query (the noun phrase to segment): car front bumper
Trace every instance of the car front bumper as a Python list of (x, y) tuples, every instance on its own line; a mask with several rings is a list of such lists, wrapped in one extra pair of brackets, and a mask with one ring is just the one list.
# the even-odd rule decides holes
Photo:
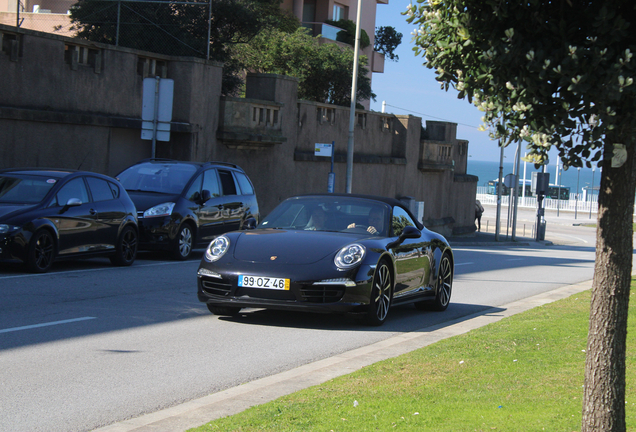
[[(264, 271), (271, 277), (290, 278), (290, 290), (282, 290), (255, 288), (238, 287), (238, 273), (223, 272), (219, 277), (212, 277), (199, 271), (197, 279), (198, 297), (201, 302), (217, 306), (247, 308), (247, 307), (283, 310), (298, 310), (325, 313), (337, 313), (360, 312), (369, 304), (371, 291), (374, 268), (367, 266), (352, 271), (339, 273), (336, 278), (332, 273), (325, 278), (314, 277), (309, 279), (289, 274), (294, 272), (277, 271), (269, 267)], [(253, 274), (255, 269), (251, 269)]]

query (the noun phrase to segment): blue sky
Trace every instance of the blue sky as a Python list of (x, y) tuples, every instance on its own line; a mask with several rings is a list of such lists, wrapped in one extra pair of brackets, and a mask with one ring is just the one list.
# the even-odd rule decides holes
[[(414, 56), (411, 32), (416, 28), (408, 23), (402, 14), (411, 0), (389, 0), (389, 5), (377, 4), (376, 26), (391, 26), (403, 34), (402, 43), (397, 50), (399, 62), (386, 61), (384, 73), (373, 73), (372, 89), (377, 96), (375, 102), (371, 101), (371, 110), (381, 111), (383, 100), (387, 105), (386, 111), (395, 114), (410, 114), (420, 117), (425, 121), (430, 120), (450, 121), (458, 124), (457, 138), (469, 140), (469, 156), (475, 160), (499, 161), (500, 151), (496, 141), (490, 140), (487, 132), (477, 131), (483, 114), (473, 105), (466, 100), (457, 99), (457, 90), (451, 89), (447, 92), (441, 89), (433, 71), (423, 66), (423, 58)], [(516, 145), (505, 149), (504, 154), (508, 162), (514, 159)], [(556, 149), (550, 151), (550, 161), (556, 160)], [(522, 153), (526, 151), (522, 143)]]

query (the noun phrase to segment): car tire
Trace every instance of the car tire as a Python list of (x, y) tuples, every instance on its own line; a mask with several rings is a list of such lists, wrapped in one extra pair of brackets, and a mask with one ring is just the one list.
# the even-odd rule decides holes
[(55, 257), (55, 242), (52, 233), (46, 229), (42, 229), (37, 231), (32, 237), (29, 246), (27, 260), (27, 265), (29, 270), (34, 273), (44, 273), (49, 270)]
[(380, 326), (385, 322), (392, 299), (393, 284), (392, 275), (389, 266), (385, 260), (381, 260), (378, 264), (373, 278), (371, 292), (370, 300), (367, 311), (362, 320), (364, 324), (372, 326)]
[(215, 305), (207, 304), (208, 309), (212, 314), (222, 316), (234, 316), (238, 315), (241, 309), (240, 307), (236, 307), (220, 306)]
[(113, 265), (120, 266), (131, 266), (136, 257), (138, 246), (138, 235), (136, 230), (131, 226), (125, 227), (117, 241), (115, 249), (115, 255), (111, 256), (110, 260)]
[(435, 298), (431, 301), (424, 301), (415, 303), (415, 307), (420, 310), (442, 311), (446, 310), (450, 302), (452, 291), (453, 273), (451, 260), (449, 255), (445, 253), (442, 257), (439, 267), (437, 278)]
[(177, 260), (187, 260), (191, 256), (192, 250), (194, 243), (194, 234), (191, 227), (188, 223), (183, 223), (180, 227), (177, 235), (175, 241), (173, 249), (173, 257)]

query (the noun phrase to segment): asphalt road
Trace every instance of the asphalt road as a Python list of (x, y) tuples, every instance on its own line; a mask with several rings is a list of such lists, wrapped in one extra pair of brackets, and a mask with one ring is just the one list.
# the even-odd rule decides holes
[(553, 246), (532, 242), (527, 245), (455, 247), (456, 271), (453, 295), (449, 309), (443, 313), (418, 312), (412, 305), (392, 309), (387, 323), (378, 329), (361, 326), (351, 317), (277, 312), (252, 309), (235, 318), (212, 316), (196, 298), (196, 271), (201, 254), (186, 262), (164, 261), (162, 256), (143, 252), (131, 268), (113, 268), (105, 258), (56, 264), (52, 273), (32, 276), (11, 265), (0, 269), (0, 431), (85, 431), (171, 406), (402, 334), (469, 315), (566, 285), (592, 279), (594, 257), (594, 229), (564, 223), (561, 230), (548, 228), (547, 240), (556, 240)]

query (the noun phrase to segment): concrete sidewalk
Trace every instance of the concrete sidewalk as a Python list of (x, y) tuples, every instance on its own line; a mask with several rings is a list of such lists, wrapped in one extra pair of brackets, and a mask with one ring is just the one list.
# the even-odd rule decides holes
[(533, 308), (562, 299), (591, 288), (591, 281), (565, 286), (555, 290), (448, 322), (395, 336), (386, 340), (305, 365), (282, 373), (260, 379), (176, 406), (97, 429), (98, 432), (168, 432), (181, 431), (200, 426), (212, 420), (241, 412), (250, 407), (271, 401), (280, 397), (355, 371), (374, 363), (401, 355), (453, 336), (459, 335)]

